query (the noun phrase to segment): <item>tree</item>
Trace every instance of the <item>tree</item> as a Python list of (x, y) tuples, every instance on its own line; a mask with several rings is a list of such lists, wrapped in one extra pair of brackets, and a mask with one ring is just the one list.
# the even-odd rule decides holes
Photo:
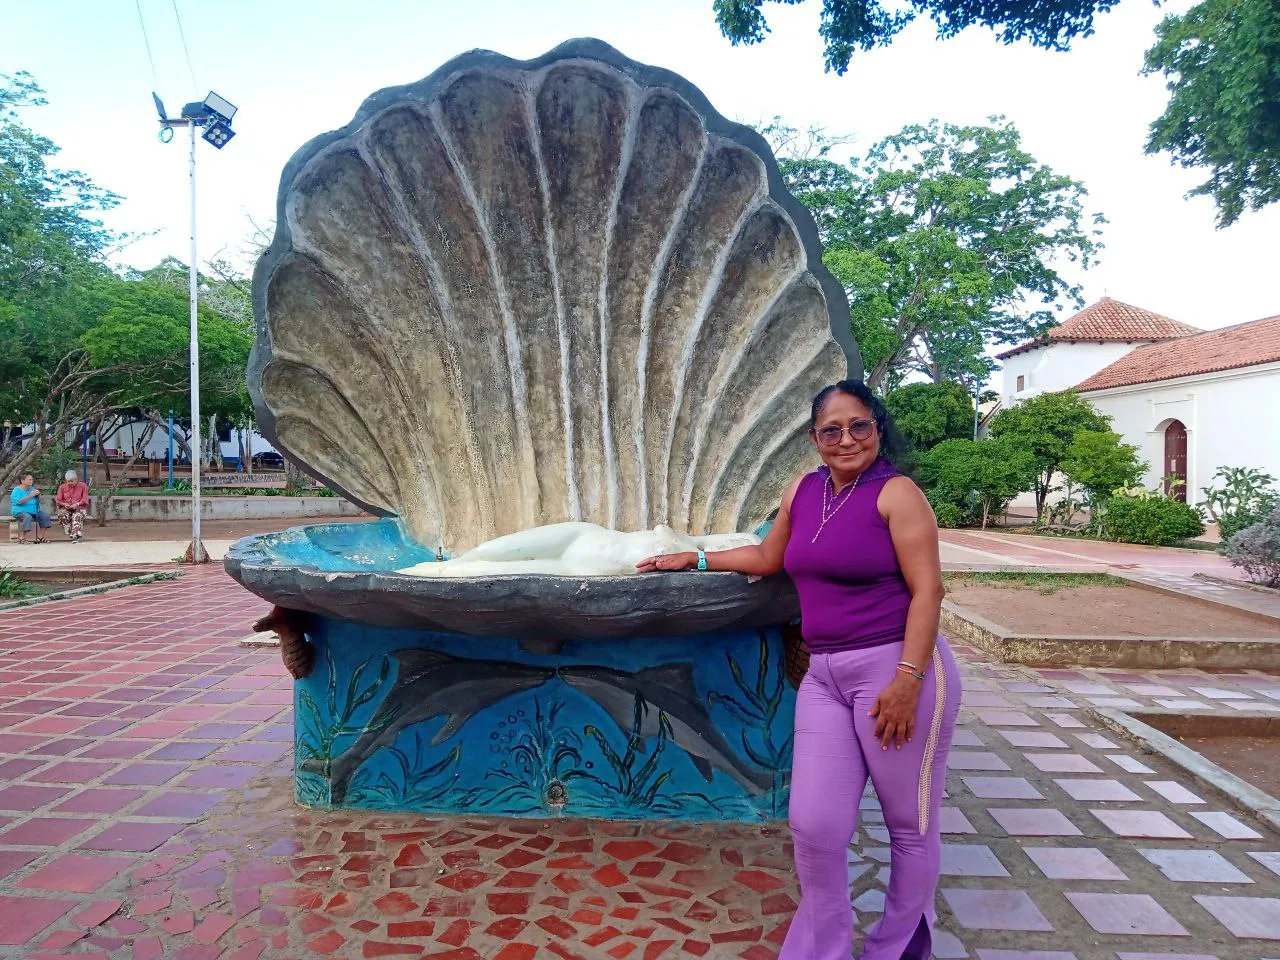
[[(0, 78), (0, 415), (12, 424), (35, 426), (35, 435), (16, 442), (22, 426), (6, 428), (0, 440), (0, 485), (30, 467), (48, 447), (57, 447), (82, 423), (95, 432), (109, 417), (142, 416), (159, 426), (167, 408), (186, 409), (189, 331), (186, 268), (172, 259), (145, 273), (115, 274), (105, 264), (106, 251), (120, 238), (104, 229), (96, 216), (119, 200), (78, 173), (53, 169), (48, 163), (58, 148), (20, 122), (19, 110), (43, 105), (42, 91), (27, 74)], [(251, 299), (247, 284), (220, 262), (212, 264), (213, 277), (200, 276), (202, 411), (240, 424), (252, 419), (244, 373), (252, 337)]]
[(1083, 431), (1110, 432), (1111, 418), (1096, 411), (1089, 402), (1071, 390), (1057, 393), (1045, 393), (1028, 399), (999, 413), (992, 422), (991, 431), (993, 437), (1006, 440), (1031, 454), (1037, 471), (1033, 486), (1036, 499), (1037, 516), (1043, 517), (1046, 502), (1055, 478), (1063, 469), (1077, 435)]
[(915, 383), (892, 390), (885, 397), (885, 404), (897, 427), (915, 450), (925, 451), (948, 439), (972, 438), (974, 413), (972, 398), (966, 389), (957, 382), (939, 383)]
[(918, 472), (932, 502), (962, 505), (975, 493), (982, 508), (982, 528), (986, 527), (991, 516), (1002, 512), (1008, 502), (1031, 485), (1037, 473), (1037, 462), (1029, 451), (1010, 439), (947, 439), (933, 447), (920, 458)]
[(93, 371), (77, 340), (87, 321), (81, 292), (110, 276), (104, 264), (105, 251), (117, 238), (103, 227), (96, 215), (119, 200), (77, 172), (56, 170), (48, 164), (58, 147), (20, 122), (20, 111), (45, 104), (41, 89), (27, 73), (11, 76), (0, 75), (0, 412), (10, 424), (35, 424), (35, 438), (19, 447), (11, 427), (0, 449), (0, 484), (31, 466), (50, 443), (59, 443), (71, 425), (102, 415), (122, 371)]
[(1280, 5), (1274, 0), (1203, 0), (1184, 14), (1166, 16), (1156, 29), (1157, 41), (1145, 56), (1144, 74), (1163, 73), (1171, 96), (1164, 113), (1152, 123), (1146, 149), (1148, 153), (1168, 152), (1181, 167), (1207, 167), (1210, 176), (1187, 196), (1212, 196), (1218, 208), (1218, 226), (1224, 227), (1236, 222), (1246, 209), (1257, 210), (1280, 199)]
[(1061, 464), (1061, 471), (1084, 490), (1090, 505), (1095, 509), (1118, 489), (1134, 487), (1147, 469), (1147, 464), (1139, 459), (1137, 447), (1123, 442), (1120, 436), (1109, 428), (1104, 430), (1081, 429), (1072, 437)]
[[(886, 5), (880, 0), (823, 0), (820, 33), (824, 41), (825, 69), (843, 75), (855, 50), (868, 50), (891, 43), (898, 33), (922, 13), (935, 21), (939, 38), (951, 38), (969, 26), (977, 25), (994, 29), (1000, 42), (1008, 44), (1025, 39), (1037, 47), (1058, 51), (1067, 50), (1072, 39), (1093, 34), (1094, 15), (1110, 10), (1120, 0), (914, 0)], [(764, 0), (713, 0), (713, 10), (722, 34), (735, 45), (760, 43), (770, 31), (761, 9)], [(791, 5), (804, 0), (776, 0)]]
[[(1022, 148), (1018, 130), (1009, 122), (993, 117), (991, 126), (958, 126), (935, 121), (903, 128), (845, 166), (832, 160), (826, 150), (799, 157), (784, 153), (779, 164), (791, 190), (814, 214), (824, 246), (824, 262), (844, 286), (851, 300), (851, 326), (868, 368), (867, 383), (892, 390), (913, 370), (938, 383), (950, 379), (968, 383), (984, 380), (993, 367), (985, 355), (986, 345), (1017, 342), (1038, 335), (1054, 322), (1050, 305), (1082, 303), (1079, 289), (1058, 272), (1064, 262), (1088, 267), (1101, 246), (1096, 238), (1104, 218), (1084, 214), (1084, 186), (1038, 162)], [(777, 121), (765, 130), (776, 141), (789, 128)]]

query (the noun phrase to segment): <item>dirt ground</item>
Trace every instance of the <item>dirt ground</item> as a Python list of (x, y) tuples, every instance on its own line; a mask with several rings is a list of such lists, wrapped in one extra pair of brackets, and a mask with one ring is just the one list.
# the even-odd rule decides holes
[(1280, 739), (1254, 736), (1183, 737), (1180, 741), (1225, 769), (1273, 796), (1280, 796)]
[(1253, 637), (1280, 639), (1275, 625), (1223, 609), (1152, 591), (1129, 586), (1087, 585), (1063, 587), (1047, 594), (1034, 588), (961, 581), (947, 583), (948, 599), (1015, 633), (1043, 636)]
[[(91, 521), (85, 524), (85, 537), (90, 540), (130, 542), (171, 540), (175, 541), (190, 540), (191, 521), (163, 521), (141, 522), (114, 521), (101, 528)], [(283, 519), (202, 521), (201, 536), (206, 539), (234, 539), (251, 535), (278, 531), (294, 526), (321, 523), (366, 522), (374, 518), (368, 517), (323, 517), (315, 518), (298, 517)]]

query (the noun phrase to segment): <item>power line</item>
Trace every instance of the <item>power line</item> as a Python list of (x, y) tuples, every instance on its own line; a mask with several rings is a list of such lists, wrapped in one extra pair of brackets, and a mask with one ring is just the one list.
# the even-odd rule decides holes
[(172, 6), (180, 37), (193, 88), (194, 90), (197, 85), (185, 35), (177, 4), (177, 0), (172, 0)]
[(153, 89), (158, 86), (158, 78), (153, 56), (141, 8), (140, 0), (135, 0), (135, 5), (137, 12), (151, 72), (153, 83)]

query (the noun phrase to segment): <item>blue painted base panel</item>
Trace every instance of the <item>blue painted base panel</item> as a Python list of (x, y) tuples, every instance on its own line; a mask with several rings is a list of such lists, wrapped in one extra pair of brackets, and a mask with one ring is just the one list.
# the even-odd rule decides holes
[(567, 641), (555, 655), (527, 652), (516, 640), (374, 627), (336, 620), (320, 620), (308, 637), (317, 648), (316, 669), (295, 685), (296, 788), (298, 801), (309, 806), (540, 817), (552, 815), (607, 818), (753, 821), (786, 818), (795, 695), (783, 672), (783, 642), (777, 629), (756, 629), (675, 637)]

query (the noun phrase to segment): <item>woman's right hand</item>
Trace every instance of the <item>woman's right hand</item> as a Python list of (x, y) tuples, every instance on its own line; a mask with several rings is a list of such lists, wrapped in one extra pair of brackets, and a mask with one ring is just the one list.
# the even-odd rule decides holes
[(680, 571), (694, 568), (697, 564), (697, 553), (690, 551), (656, 556), (647, 558), (636, 565), (637, 571), (643, 573), (647, 572)]

